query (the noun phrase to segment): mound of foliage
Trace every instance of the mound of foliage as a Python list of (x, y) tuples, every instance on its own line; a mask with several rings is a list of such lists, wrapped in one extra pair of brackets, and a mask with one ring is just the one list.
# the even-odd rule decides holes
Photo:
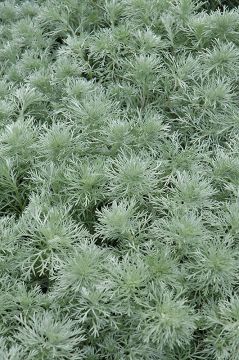
[(0, 3), (0, 299), (0, 360), (7, 360), (107, 360), (182, 360), (199, 359), (239, 360), (239, 138), (239, 9), (217, 7), (218, 1), (202, 3), (194, 0), (72, 0), (6, 1)]

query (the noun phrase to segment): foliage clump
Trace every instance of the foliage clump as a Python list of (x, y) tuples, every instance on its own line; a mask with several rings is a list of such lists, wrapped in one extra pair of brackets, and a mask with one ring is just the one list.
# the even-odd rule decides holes
[(239, 132), (238, 81), (239, 59), (239, 10), (232, 1), (162, 0), (41, 0), (30, 1), (7, 0), (0, 2), (0, 318), (0, 358), (4, 360), (94, 360), (99, 359), (118, 360), (182, 359), (239, 360)]

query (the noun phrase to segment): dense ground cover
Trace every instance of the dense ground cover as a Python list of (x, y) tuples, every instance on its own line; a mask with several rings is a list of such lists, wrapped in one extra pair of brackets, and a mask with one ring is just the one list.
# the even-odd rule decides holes
[(175, 360), (204, 359), (239, 360), (239, 244), (239, 106), (239, 9), (217, 7), (217, 0), (203, 4), (192, 0), (80, 0), (12, 1), (0, 2), (0, 303), (0, 360), (7, 360), (149, 359)]

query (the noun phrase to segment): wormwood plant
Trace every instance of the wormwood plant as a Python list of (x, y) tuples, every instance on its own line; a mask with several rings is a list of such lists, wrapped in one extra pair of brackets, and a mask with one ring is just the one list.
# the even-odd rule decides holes
[(239, 354), (239, 132), (238, 81), (239, 59), (239, 1), (159, 0), (41, 0), (30, 1), (7, 0), (0, 2), (0, 359), (7, 360), (157, 360), (239, 360)]

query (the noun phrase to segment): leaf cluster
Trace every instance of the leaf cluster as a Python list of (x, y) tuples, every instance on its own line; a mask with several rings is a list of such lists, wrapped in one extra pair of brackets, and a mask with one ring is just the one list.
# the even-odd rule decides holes
[(0, 359), (7, 360), (157, 360), (187, 360), (191, 359), (238, 360), (239, 345), (239, 246), (239, 109), (238, 105), (239, 35), (239, 9), (221, 1), (167, 0), (43, 0), (29, 1), (7, 0), (0, 3)]

